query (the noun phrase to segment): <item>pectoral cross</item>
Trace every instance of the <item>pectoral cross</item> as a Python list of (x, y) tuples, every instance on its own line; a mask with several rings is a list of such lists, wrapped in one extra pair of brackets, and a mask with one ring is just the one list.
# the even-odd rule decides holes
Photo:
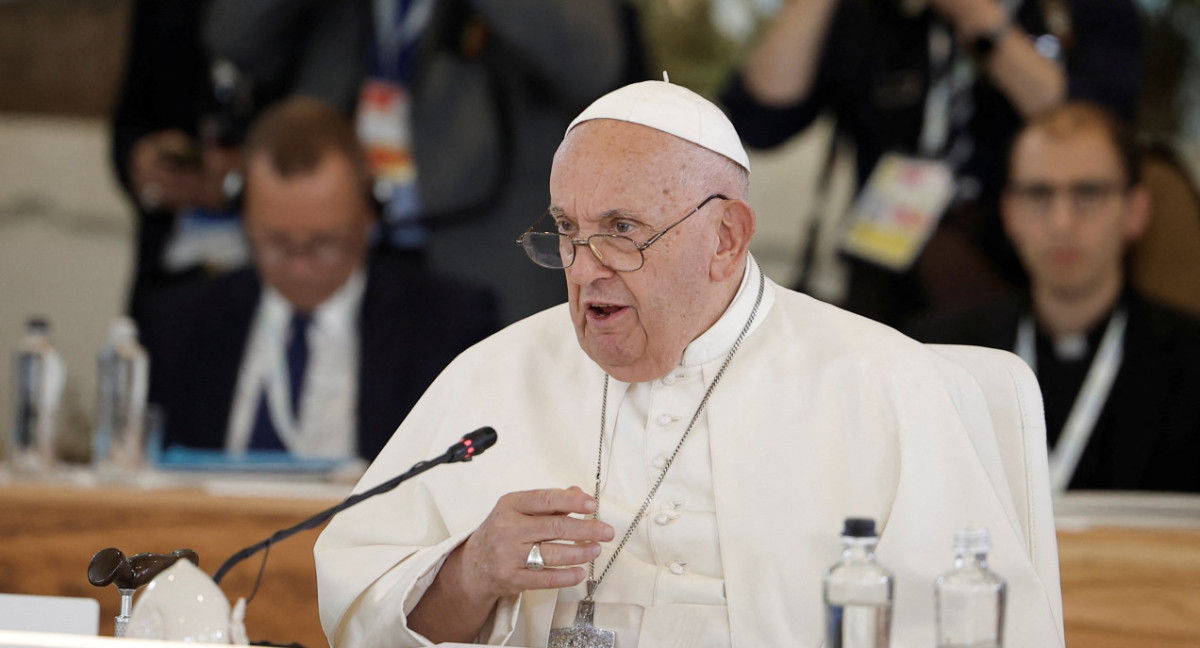
[(548, 648), (615, 648), (615, 633), (610, 630), (598, 629), (593, 625), (594, 613), (594, 602), (590, 599), (597, 583), (593, 581), (588, 581), (588, 597), (580, 601), (577, 608), (574, 624), (568, 628), (552, 628), (548, 640)]

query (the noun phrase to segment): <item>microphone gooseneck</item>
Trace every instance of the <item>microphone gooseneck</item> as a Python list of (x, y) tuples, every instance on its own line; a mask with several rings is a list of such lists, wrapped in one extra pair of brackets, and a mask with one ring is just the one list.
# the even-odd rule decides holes
[(469, 461), (489, 448), (497, 442), (497, 433), (492, 427), (486, 426), (469, 433), (440, 456), (427, 461), (418, 462), (406, 472), (363, 492), (349, 496), (340, 503), (321, 512), (293, 526), (276, 532), (265, 540), (242, 549), (225, 561), (213, 576), (213, 580), (219, 584), (228, 571), (235, 565), (258, 552), (301, 531), (319, 526), (340, 512), (364, 500), (394, 489), (401, 483), (440, 464)]

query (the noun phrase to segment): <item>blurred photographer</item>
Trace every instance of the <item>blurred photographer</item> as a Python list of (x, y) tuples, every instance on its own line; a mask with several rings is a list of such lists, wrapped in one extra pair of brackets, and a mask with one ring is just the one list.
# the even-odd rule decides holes
[[(1131, 0), (792, 0), (780, 11), (774, 24), (723, 96), (732, 119), (747, 143), (758, 148), (774, 147), (805, 128), (822, 112), (833, 113), (839, 136), (853, 142), (860, 191), (867, 196), (927, 196), (926, 209), (898, 227), (910, 253), (906, 258), (889, 258), (883, 245), (842, 245), (854, 253), (844, 307), (894, 325), (925, 308), (955, 308), (991, 298), (1010, 289), (1005, 270), (1016, 270), (996, 214), (1007, 142), (1025, 119), (1074, 97), (1100, 103), (1125, 118), (1132, 115), (1142, 80), (1142, 44), (1137, 11)], [(899, 207), (885, 200), (866, 205), (866, 222), (886, 221)], [(897, 186), (895, 179), (919, 177), (914, 186)]]
[(213, 62), (200, 42), (199, 28), (207, 0), (140, 0), (134, 3), (125, 75), (113, 120), (112, 163), (119, 180), (136, 208), (136, 255), (127, 311), (140, 322), (148, 296), (160, 289), (199, 274), (217, 274), (246, 264), (249, 256), (241, 233), (237, 201), (241, 189), (240, 158), (237, 148), (251, 108), (231, 66)]

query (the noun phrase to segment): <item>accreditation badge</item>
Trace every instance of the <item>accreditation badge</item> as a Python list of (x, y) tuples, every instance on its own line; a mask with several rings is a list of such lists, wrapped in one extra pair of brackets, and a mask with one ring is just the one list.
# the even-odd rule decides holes
[(841, 242), (841, 249), (847, 253), (898, 272), (904, 272), (911, 266), (931, 236), (954, 195), (955, 185), (954, 175), (949, 166), (936, 160), (919, 158), (888, 152), (882, 156), (848, 214), (847, 228)]
[(411, 97), (406, 87), (394, 82), (377, 78), (369, 78), (364, 83), (360, 91), (356, 123), (357, 133), (366, 150), (371, 170), (377, 182), (383, 182), (393, 187), (407, 186), (415, 183), (416, 171), (412, 148), (410, 113), (411, 109)]

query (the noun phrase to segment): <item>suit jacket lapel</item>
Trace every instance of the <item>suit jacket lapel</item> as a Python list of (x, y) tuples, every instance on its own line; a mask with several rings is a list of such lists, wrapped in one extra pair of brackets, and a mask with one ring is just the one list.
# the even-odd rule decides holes
[(208, 309), (202, 314), (207, 332), (200, 337), (205, 342), (197, 359), (198, 366), (194, 369), (200, 378), (194, 382), (196, 407), (191, 418), (192, 438), (208, 440), (202, 445), (210, 447), (223, 447), (227, 432), (242, 361), (261, 290), (257, 276), (250, 271), (232, 278), (227, 306)]

